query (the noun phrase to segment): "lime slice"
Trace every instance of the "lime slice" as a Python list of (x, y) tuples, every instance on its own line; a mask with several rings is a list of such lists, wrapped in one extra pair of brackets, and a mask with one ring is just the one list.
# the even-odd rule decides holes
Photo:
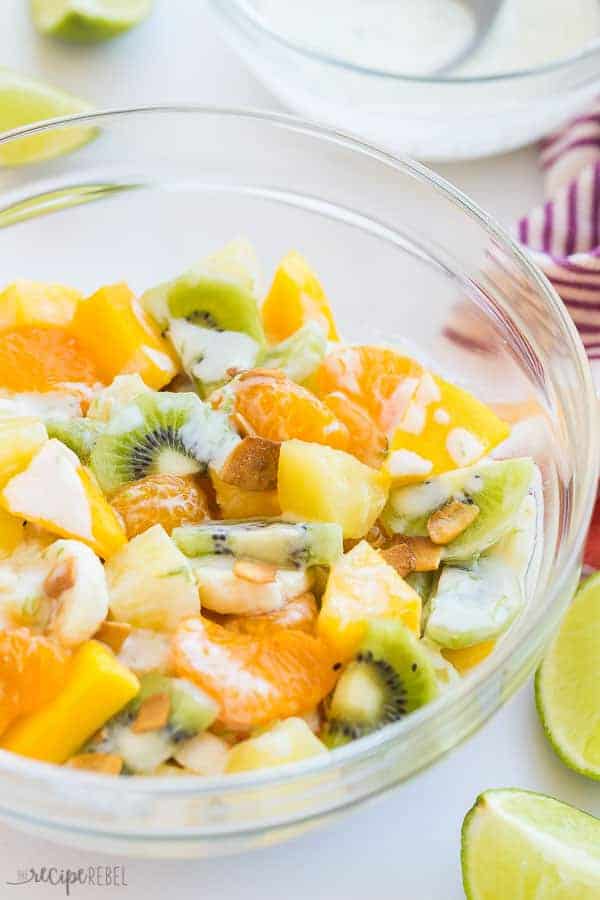
[[(42, 83), (6, 69), (0, 68), (0, 132), (51, 118), (87, 111), (91, 107), (85, 102)], [(39, 134), (0, 145), (0, 165), (18, 165), (50, 158), (72, 150), (91, 139), (96, 133), (96, 129), (82, 126), (70, 126), (50, 130)]]
[(71, 42), (95, 42), (109, 39), (135, 26), (149, 14), (152, 6), (152, 0), (31, 0), (33, 18), (36, 26), (40, 32)]
[(547, 735), (555, 751), (568, 766), (579, 773), (600, 780), (600, 572), (582, 583), (536, 675), (536, 700), (539, 713)]
[(525, 791), (505, 789), (488, 791), (481, 795), (464, 820), (462, 831), (462, 865), (464, 889), (468, 900), (543, 900), (597, 900), (600, 896), (600, 820), (549, 797)]

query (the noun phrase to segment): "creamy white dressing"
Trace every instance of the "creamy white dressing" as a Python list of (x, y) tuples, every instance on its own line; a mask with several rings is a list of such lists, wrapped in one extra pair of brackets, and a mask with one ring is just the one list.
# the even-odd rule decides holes
[(403, 476), (420, 475), (428, 475), (431, 471), (434, 463), (414, 452), (400, 449), (392, 452), (389, 457), (387, 463), (387, 468), (389, 473), (392, 478), (399, 478)]
[[(475, 23), (469, 4), (456, 0), (314, 0), (293, 3), (288, 0), (254, 0), (253, 5), (269, 27), (288, 39), (322, 53), (340, 58), (360, 66), (404, 74), (421, 75), (431, 73), (448, 61), (469, 42), (475, 32)], [(600, 4), (595, 0), (505, 0), (490, 32), (475, 54), (454, 71), (454, 75), (488, 75), (537, 67), (571, 55), (582, 49), (600, 33)]]
[(0, 394), (0, 417), (31, 416), (42, 419), (50, 418), (55, 419), (67, 419), (80, 416), (81, 412), (80, 398), (72, 393), (65, 393), (58, 391), (54, 391), (43, 393), (30, 392), (20, 393), (13, 393), (3, 390)]

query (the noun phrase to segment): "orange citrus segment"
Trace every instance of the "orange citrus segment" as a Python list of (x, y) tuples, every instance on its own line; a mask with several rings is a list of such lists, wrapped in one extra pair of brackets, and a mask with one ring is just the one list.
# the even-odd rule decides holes
[(282, 607), (271, 612), (255, 616), (223, 616), (222, 624), (231, 630), (247, 634), (268, 634), (277, 629), (284, 628), (299, 630), (314, 635), (318, 612), (314, 595), (310, 593), (305, 593), (290, 600)]
[(21, 628), (9, 631), (0, 631), (0, 733), (4, 732), (9, 725), (18, 717), (32, 712), (56, 696), (63, 686), (67, 678), (69, 654), (50, 638), (32, 635), (27, 629)]
[(247, 731), (279, 718), (300, 715), (314, 708), (332, 689), (336, 680), (331, 653), (324, 642), (301, 631), (289, 629), (276, 629), (272, 633), (256, 635), (242, 634), (223, 627), (208, 619), (189, 619), (178, 628), (173, 641), (173, 657), (177, 674), (190, 679), (212, 696), (220, 705), (219, 723), (225, 727), (240, 731)]
[(454, 649), (442, 648), (441, 653), (461, 674), (465, 673), (488, 657), (494, 649), (496, 641), (490, 640), (473, 646), (464, 648)]
[(338, 659), (344, 661), (350, 659), (356, 651), (366, 631), (368, 620), (375, 617), (400, 619), (415, 635), (420, 636), (421, 616), (421, 598), (366, 541), (362, 541), (346, 554), (332, 567), (323, 598), (317, 625), (318, 634), (327, 641)]
[[(491, 409), (468, 392), (434, 375), (425, 372), (419, 381), (408, 408), (392, 437), (389, 463), (391, 475), (396, 485), (409, 484), (456, 468), (472, 465), (489, 452), (509, 435), (511, 429)], [(410, 458), (417, 461), (421, 473), (415, 473), (412, 463), (408, 468), (414, 471), (403, 471), (402, 464), (394, 471), (394, 450), (408, 451), (416, 456)]]
[(305, 259), (298, 253), (293, 250), (284, 257), (277, 268), (272, 285), (262, 307), (263, 322), (268, 339), (273, 342), (278, 342), (287, 338), (310, 320), (320, 323), (330, 340), (338, 340), (339, 338), (331, 310), (323, 288)]
[(364, 408), (350, 399), (347, 395), (340, 391), (327, 394), (321, 398), (326, 405), (334, 414), (348, 429), (350, 436), (350, 443), (346, 450), (365, 464), (373, 468), (380, 468), (386, 457), (388, 446), (388, 440), (385, 434), (375, 423)]
[(112, 497), (111, 504), (123, 521), (129, 539), (145, 531), (155, 524), (160, 524), (170, 534), (173, 529), (182, 525), (198, 523), (210, 517), (207, 498), (194, 478), (167, 474), (160, 474), (146, 477), (123, 487)]
[(129, 288), (124, 283), (104, 287), (79, 304), (71, 325), (71, 330), (87, 348), (106, 381), (110, 383), (117, 374), (138, 373), (148, 386), (155, 389), (160, 389), (173, 379), (178, 370), (170, 347), (142, 312)]
[(392, 433), (405, 412), (423, 368), (415, 361), (388, 348), (373, 346), (357, 346), (353, 347), (343, 347), (330, 353), (323, 361), (316, 373), (314, 380), (316, 391), (320, 397), (339, 391), (366, 410), (378, 428), (387, 435)]
[(349, 442), (348, 430), (318, 398), (277, 370), (256, 369), (249, 372), (241, 377), (235, 388), (235, 410), (258, 436), (278, 442), (296, 438), (306, 441), (327, 445), (337, 449), (345, 449)]
[(83, 343), (63, 326), (43, 326), (23, 325), (0, 332), (0, 387), (17, 392), (46, 392), (70, 383), (92, 385), (102, 382), (102, 376)]
[(0, 329), (17, 328), (27, 325), (34, 326), (42, 326), (46, 325), (65, 326), (72, 320), (76, 307), (82, 296), (77, 290), (65, 286), (25, 280), (18, 280), (5, 288), (0, 294)]

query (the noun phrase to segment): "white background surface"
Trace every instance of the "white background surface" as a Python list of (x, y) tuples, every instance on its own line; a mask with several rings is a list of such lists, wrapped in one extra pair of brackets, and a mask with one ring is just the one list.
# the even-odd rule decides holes
[[(49, 865), (74, 867), (125, 862), (128, 887), (118, 890), (74, 887), (74, 898), (125, 897), (129, 900), (170, 897), (174, 900), (280, 900), (306, 900), (311, 897), (351, 900), (380, 897), (417, 900), (458, 900), (463, 897), (460, 881), (459, 848), (461, 821), (479, 792), (490, 787), (513, 786), (543, 791), (600, 815), (600, 787), (567, 771), (553, 755), (543, 738), (534, 708), (532, 683), (528, 683), (477, 735), (433, 768), (405, 785), (329, 826), (288, 844), (242, 856), (205, 861), (161, 862), (110, 859), (43, 842), (0, 826), (0, 897), (55, 899), (64, 895), (62, 889), (44, 886), (8, 887), (19, 869)], [(111, 44), (92, 48), (66, 47), (39, 39), (29, 23), (26, 0), (0, 0), (0, 63), (60, 85), (102, 107), (180, 100), (277, 108), (277, 101), (249, 75), (216, 34), (200, 0), (156, 0), (156, 13), (146, 25)], [(502, 221), (509, 222), (542, 197), (534, 150), (529, 149), (504, 157), (467, 164), (438, 166), (439, 170)]]

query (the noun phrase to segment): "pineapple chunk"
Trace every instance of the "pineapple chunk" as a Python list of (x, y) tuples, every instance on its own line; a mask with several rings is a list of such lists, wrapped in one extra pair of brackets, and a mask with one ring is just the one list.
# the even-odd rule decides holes
[(68, 325), (73, 318), (77, 305), (83, 296), (76, 290), (65, 286), (25, 280), (18, 280), (5, 288), (0, 294), (0, 329), (17, 328), (24, 325), (37, 326), (51, 325), (60, 326)]
[(126, 542), (125, 532), (115, 513), (105, 499), (89, 470), (82, 466), (77, 456), (57, 439), (46, 440), (25, 470), (10, 479), (0, 495), (0, 503), (12, 515), (18, 516), (62, 537), (79, 539), (90, 546), (100, 557), (108, 558)]
[(332, 566), (317, 623), (317, 633), (328, 642), (341, 662), (351, 658), (362, 641), (370, 618), (377, 617), (400, 619), (415, 635), (420, 636), (421, 612), (421, 599), (417, 592), (400, 577), (393, 567), (386, 563), (383, 557), (364, 540)]
[(211, 468), (210, 473), (211, 481), (215, 491), (216, 500), (223, 518), (230, 519), (263, 518), (271, 518), (279, 516), (281, 512), (279, 505), (277, 490), (257, 491), (247, 491), (225, 482)]
[(325, 745), (315, 736), (304, 719), (292, 717), (277, 723), (273, 726), (257, 735), (235, 745), (229, 752), (226, 767), (227, 774), (271, 767), (295, 762), (327, 752)]
[(109, 560), (105, 567), (110, 597), (110, 609), (113, 618), (118, 621), (125, 621), (137, 628), (172, 631), (185, 618), (199, 614), (200, 604), (198, 592), (189, 562), (160, 525), (155, 525), (133, 539), (118, 553)]
[(105, 380), (110, 383), (117, 374), (138, 373), (148, 387), (160, 389), (170, 382), (178, 371), (170, 348), (141, 310), (129, 288), (124, 283), (101, 288), (94, 295), (78, 304), (70, 329), (89, 350)]
[(290, 336), (309, 321), (314, 321), (321, 325), (329, 340), (335, 341), (339, 338), (331, 310), (323, 288), (305, 259), (298, 252), (292, 251), (283, 258), (276, 271), (272, 285), (262, 307), (263, 323), (268, 339), (273, 342), (279, 342)]
[(47, 431), (44, 425), (34, 417), (0, 418), (0, 486), (4, 486), (9, 480), (27, 467), (36, 453), (48, 439)]
[(344, 538), (362, 538), (374, 523), (386, 503), (389, 484), (388, 476), (363, 464), (348, 453), (322, 445), (290, 439), (281, 445), (278, 475), (278, 488), (279, 502), (284, 516), (298, 519), (338, 523), (342, 527)]
[(87, 641), (76, 651), (70, 663), (68, 679), (64, 687), (54, 699), (35, 712), (20, 719), (3, 735), (0, 744), (3, 749), (39, 760), (61, 764), (77, 752), (85, 742), (136, 695), (139, 690), (139, 683), (136, 677), (118, 661), (108, 648), (96, 641)]

